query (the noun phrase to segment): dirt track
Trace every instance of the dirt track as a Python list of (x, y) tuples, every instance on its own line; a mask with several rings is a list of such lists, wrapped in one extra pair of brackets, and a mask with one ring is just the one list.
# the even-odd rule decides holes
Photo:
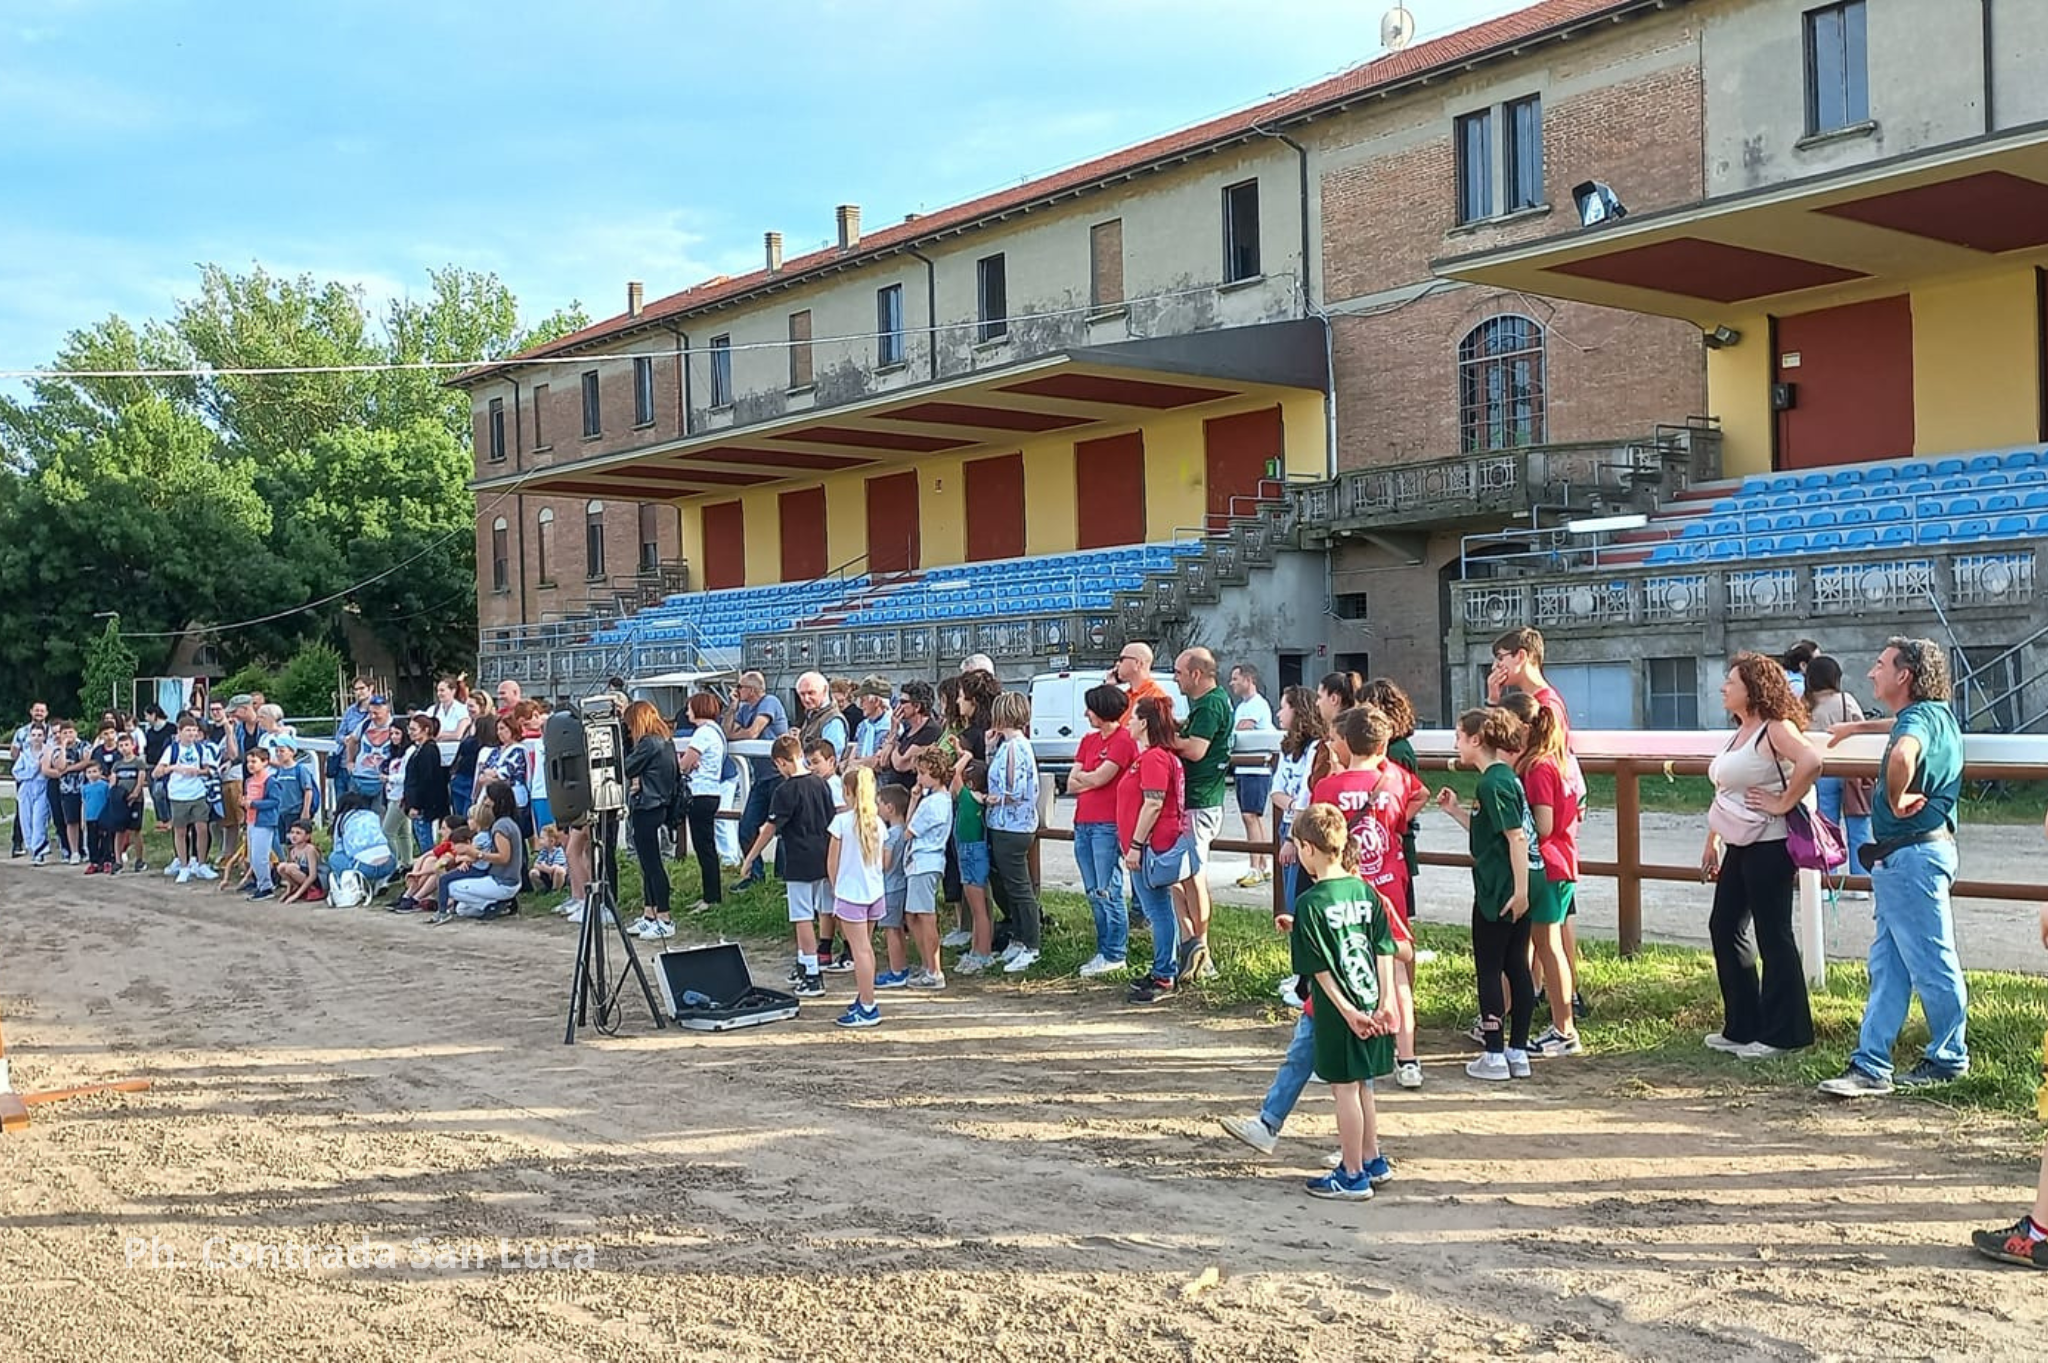
[[(2032, 1352), (2048, 1327), (2042, 1282), (1957, 1249), (1969, 1228), (2015, 1214), (2032, 1175), (2023, 1151), (1979, 1148), (1923, 1105), (1843, 1111), (1793, 1093), (1761, 1102), (1643, 1084), (1618, 1061), (1555, 1062), (1527, 1084), (1485, 1092), (1442, 1063), (1419, 1094), (1389, 1093), (1380, 1109), (1398, 1180), (1368, 1206), (1326, 1206), (1298, 1189), (1333, 1140), (1328, 1102), (1313, 1086), (1278, 1158), (1261, 1160), (1219, 1133), (1214, 1117), (1255, 1107), (1285, 1036), (1276, 1025), (1120, 1008), (1099, 991), (962, 982), (944, 997), (889, 1001), (882, 1031), (837, 1035), (824, 1008), (757, 1034), (686, 1038), (633, 1019), (624, 1038), (559, 1045), (571, 930), (552, 920), (432, 928), (379, 913), (252, 906), (193, 889), (0, 866), (0, 995), (17, 1089), (142, 1074), (153, 1091), (40, 1109), (29, 1133), (0, 1139), (0, 1352), (39, 1359), (260, 1357), (1194, 1359), (1298, 1358), (1989, 1356)], [(238, 1270), (205, 1263), (249, 1244), (391, 1246), (395, 1266)], [(529, 1270), (500, 1263), (501, 1236), (512, 1252), (589, 1244), (595, 1267)], [(474, 1247), (484, 1267), (411, 1267), (419, 1236), (429, 1257)], [(1213, 1265), (1221, 1281), (1184, 1294)]]

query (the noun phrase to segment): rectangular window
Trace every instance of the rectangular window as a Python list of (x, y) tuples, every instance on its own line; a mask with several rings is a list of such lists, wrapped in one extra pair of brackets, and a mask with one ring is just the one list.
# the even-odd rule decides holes
[(654, 421), (654, 381), (653, 360), (649, 357), (636, 357), (634, 361), (634, 381), (635, 427), (651, 426)]
[(807, 388), (813, 385), (812, 314), (808, 309), (789, 314), (787, 326), (788, 334), (789, 386), (792, 390)]
[(1006, 261), (1004, 255), (996, 254), (977, 261), (978, 342), (997, 341), (1007, 335)]
[(1807, 131), (1810, 135), (1850, 127), (1870, 120), (1864, 0), (1848, 0), (1805, 14)]
[(503, 593), (509, 591), (508, 538), (508, 529), (505, 520), (501, 518), (494, 524), (491, 543), (493, 592)]
[(711, 404), (713, 408), (730, 407), (733, 403), (731, 356), (731, 339), (728, 334), (712, 337), (710, 345)]
[(1259, 196), (1257, 180), (1226, 187), (1223, 192), (1224, 264), (1225, 283), (1257, 278), (1260, 274)]
[(1694, 657), (1646, 659), (1648, 703), (1646, 709), (1647, 728), (1657, 730), (1693, 730), (1699, 727), (1698, 702), (1698, 659)]
[(545, 433), (543, 418), (551, 386), (543, 384), (536, 386), (533, 392), (533, 421), (534, 447), (537, 452), (551, 448)]
[(660, 560), (659, 524), (661, 507), (655, 503), (640, 503), (638, 509), (638, 522), (640, 549), (640, 567), (643, 572), (651, 572), (659, 566)]
[(1540, 206), (1543, 201), (1543, 169), (1540, 95), (1532, 95), (1503, 105), (1503, 129), (1505, 209), (1509, 213)]
[(599, 403), (599, 373), (595, 369), (582, 373), (582, 428), (584, 437), (589, 438), (598, 436), (602, 433), (601, 414)]
[(1455, 135), (1457, 194), (1457, 221), (1462, 224), (1493, 216), (1492, 109), (1461, 116), (1455, 120)]
[(905, 360), (905, 347), (902, 286), (898, 283), (877, 290), (877, 365), (884, 367), (903, 364)]
[(1124, 303), (1124, 265), (1122, 224), (1120, 218), (1094, 225), (1090, 230), (1090, 299), (1092, 307), (1100, 309), (1116, 306)]
[(603, 506), (602, 502), (591, 502), (586, 509), (586, 575), (588, 579), (597, 580), (605, 577), (605, 568)]
[(488, 458), (490, 462), (503, 462), (506, 457), (504, 402), (501, 398), (493, 398), (489, 401), (488, 424)]

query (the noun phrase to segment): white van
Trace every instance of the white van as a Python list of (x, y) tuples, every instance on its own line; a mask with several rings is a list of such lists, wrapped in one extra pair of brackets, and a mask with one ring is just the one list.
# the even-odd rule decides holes
[[(1084, 702), (1086, 691), (1105, 683), (1106, 672), (1062, 672), (1037, 673), (1030, 682), (1032, 713), (1029, 737), (1041, 767), (1059, 768), (1072, 765), (1080, 740), (1090, 729)], [(1153, 672), (1153, 681), (1172, 699), (1176, 720), (1185, 720), (1189, 706), (1171, 672)]]

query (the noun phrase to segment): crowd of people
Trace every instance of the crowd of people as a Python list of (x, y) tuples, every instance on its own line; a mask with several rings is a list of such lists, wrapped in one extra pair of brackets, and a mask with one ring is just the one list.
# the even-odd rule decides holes
[[(1573, 902), (1587, 792), (1563, 698), (1545, 677), (1543, 636), (1521, 628), (1496, 639), (1486, 704), (1456, 719), (1456, 764), (1478, 773), (1475, 798), (1427, 787), (1416, 764), (1414, 707), (1394, 680), (1334, 673), (1265, 701), (1257, 672), (1190, 647), (1171, 664), (1185, 713), (1154, 677), (1152, 649), (1133, 641), (1083, 700), (1088, 727), (1067, 776), (1076, 860), (1096, 939), (1081, 976), (1129, 973), (1128, 1000), (1151, 1005), (1213, 971), (1209, 874), (1239, 732), (1278, 730), (1278, 763), (1238, 769), (1235, 790), (1252, 846), (1274, 828), (1274, 859), (1255, 855), (1239, 886), (1284, 877), (1275, 927), (1288, 935), (1301, 1021), (1259, 1112), (1223, 1123), (1233, 1136), (1269, 1153), (1311, 1073), (1333, 1085), (1342, 1146), (1311, 1193), (1356, 1201), (1393, 1175), (1378, 1142), (1373, 1083), (1423, 1084), (1414, 1015), (1416, 823), (1432, 802), (1469, 835), (1478, 1052), (1465, 1071), (1492, 1084), (1528, 1077), (1534, 1060), (1582, 1054)], [(629, 845), (640, 866), (643, 904), (631, 931), (650, 942), (674, 936), (670, 849), (691, 848), (699, 865), (702, 908), (722, 901), (729, 860), (743, 888), (776, 873), (792, 930), (794, 992), (821, 997), (830, 973), (852, 976), (841, 1027), (879, 1026), (883, 990), (944, 990), (951, 975), (1025, 974), (1041, 959), (1044, 925), (1033, 866), (1046, 777), (1030, 740), (1031, 702), (979, 657), (942, 682), (798, 678), (794, 717), (757, 672), (739, 676), (732, 702), (702, 690), (670, 722), (647, 700), (622, 702)], [(524, 888), (569, 891), (559, 911), (581, 922), (594, 869), (589, 827), (557, 824), (548, 802), (543, 734), (548, 705), (506, 680), (492, 698), (454, 677), (438, 683), (433, 704), (400, 719), (369, 681), (358, 681), (324, 760), (337, 798), (325, 864), (313, 844), (323, 786), (312, 754), (262, 695), (244, 694), (179, 716), (103, 714), (90, 740), (38, 703), (13, 738), (15, 854), (111, 874), (144, 872), (144, 811), (173, 834), (169, 874), (181, 884), (237, 872), (251, 897), (311, 902), (398, 888), (394, 912), (431, 911), (430, 923), (506, 912)], [(1792, 909), (1801, 866), (1869, 875), (1875, 894), (1870, 996), (1855, 1054), (1821, 1092), (1849, 1099), (1952, 1081), (1968, 1071), (1967, 998), (1949, 903), (1963, 756), (1943, 650), (1928, 640), (1892, 638), (1866, 676), (1886, 719), (1865, 718), (1836, 661), (1807, 640), (1780, 659), (1744, 652), (1731, 661), (1720, 694), (1733, 730), (1714, 762), (1701, 875), (1714, 886), (1709, 928), (1725, 1019), (1704, 1045), (1749, 1061), (1801, 1050), (1815, 1039)], [(1876, 780), (1828, 773), (1828, 750), (1845, 737), (1888, 735)], [(2048, 1267), (2041, 1205), (1979, 1248)], [(734, 857), (720, 857), (717, 821), (742, 759), (753, 766)], [(1892, 1053), (1915, 993), (1933, 1033), (1922, 1058), (1901, 1073)], [(1149, 957), (1131, 958), (1136, 928), (1150, 934)]]

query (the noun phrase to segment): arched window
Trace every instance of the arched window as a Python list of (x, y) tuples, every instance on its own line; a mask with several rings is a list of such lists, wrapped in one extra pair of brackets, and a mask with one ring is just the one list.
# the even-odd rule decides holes
[(551, 566), (554, 513), (551, 508), (543, 508), (537, 515), (536, 573), (539, 582), (544, 585), (553, 585)]
[(1461, 442), (1464, 453), (1541, 444), (1545, 438), (1544, 374), (1544, 338), (1541, 326), (1526, 317), (1510, 315), (1491, 318), (1473, 329), (1460, 343), (1458, 355)]
[(509, 586), (508, 545), (508, 522), (502, 515), (494, 520), (491, 537), (491, 554), (493, 590), (500, 593), (507, 591)]
[(586, 504), (586, 576), (591, 579), (599, 579), (605, 577), (603, 519), (604, 506), (601, 501), (593, 500)]

